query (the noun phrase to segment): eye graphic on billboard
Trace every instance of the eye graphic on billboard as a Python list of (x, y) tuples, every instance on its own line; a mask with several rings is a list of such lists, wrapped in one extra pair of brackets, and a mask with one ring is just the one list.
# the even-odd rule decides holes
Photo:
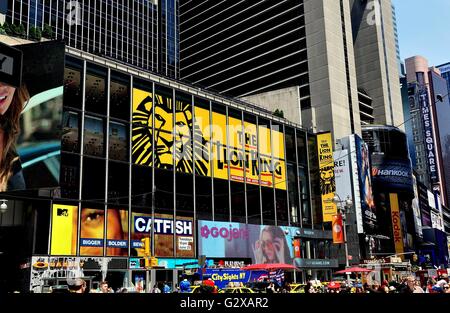
[[(194, 227), (193, 218), (189, 217), (182, 217), (178, 216), (174, 226), (173, 216), (165, 214), (155, 214), (154, 228), (155, 244), (155, 257), (174, 257), (174, 236), (175, 234), (176, 256), (179, 257), (195, 257), (195, 252)], [(144, 256), (143, 246), (141, 238), (151, 238), (151, 226), (152, 228), (151, 214), (139, 213), (132, 213), (131, 249), (135, 249), (137, 256)]]
[(337, 207), (332, 201), (336, 191), (336, 185), (334, 173), (334, 165), (331, 133), (317, 134), (317, 141), (319, 164), (320, 185), (322, 204), (322, 213), (324, 222), (331, 222), (333, 215), (335, 215), (337, 211)]
[(300, 229), (294, 227), (245, 224), (239, 223), (216, 222), (200, 220), (198, 222), (199, 231), (198, 240), (199, 254), (207, 255), (208, 257), (227, 258), (251, 258), (254, 264), (263, 263), (284, 263), (291, 264), (294, 257), (293, 236)]
[(76, 251), (78, 219), (78, 206), (65, 205), (53, 204), (52, 210), (51, 243), (50, 255), (76, 255)]
[[(284, 151), (284, 134), (276, 129), (271, 129), (264, 126), (257, 126), (232, 117), (227, 118), (226, 114), (215, 112), (211, 113), (203, 108), (195, 107), (193, 119), (192, 110), (192, 105), (189, 100), (176, 96), (174, 108), (172, 95), (165, 94), (156, 92), (155, 97), (149, 92), (134, 88), (133, 93), (133, 126), (132, 149), (133, 163), (141, 165), (153, 166), (154, 157), (155, 167), (169, 169), (175, 168), (177, 172), (192, 173), (195, 165), (195, 174), (222, 179), (230, 179), (234, 181), (266, 186), (286, 190), (286, 169)], [(210, 170), (210, 161), (213, 165), (213, 175)]]
[(10, 46), (0, 43), (0, 61), (2, 61), (0, 71), (0, 126), (2, 130), (1, 140), (3, 147), (3, 151), (0, 164), (0, 191), (8, 191), (41, 188), (46, 187), (55, 187), (59, 185), (61, 137), (61, 116), (63, 100), (63, 89), (65, 47), (63, 42), (51, 41), (47, 42)]
[(104, 235), (105, 211), (104, 209), (81, 208), (80, 225), (80, 255), (91, 256), (99, 256), (103, 255)]

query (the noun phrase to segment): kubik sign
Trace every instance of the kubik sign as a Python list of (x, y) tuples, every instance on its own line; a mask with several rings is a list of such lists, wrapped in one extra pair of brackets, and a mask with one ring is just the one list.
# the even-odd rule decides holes
[(419, 94), (419, 100), (420, 98), (422, 116), (424, 131), (425, 140), (426, 144), (425, 148), (429, 169), (430, 177), (433, 183), (438, 181), (437, 175), (436, 156), (435, 149), (435, 145), (433, 137), (433, 133), (431, 115), (429, 103), (427, 89), (422, 89)]

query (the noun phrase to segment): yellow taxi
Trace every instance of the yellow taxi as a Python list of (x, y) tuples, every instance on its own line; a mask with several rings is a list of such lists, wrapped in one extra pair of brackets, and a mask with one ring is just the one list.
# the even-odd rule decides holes
[(199, 285), (195, 285), (190, 287), (190, 292), (188, 293), (200, 293), (200, 287)]
[(291, 284), (290, 287), (291, 288), (290, 293), (305, 293), (305, 288), (306, 284)]
[(228, 287), (223, 289), (222, 289), (218, 292), (221, 293), (255, 293), (251, 288), (245, 287)]

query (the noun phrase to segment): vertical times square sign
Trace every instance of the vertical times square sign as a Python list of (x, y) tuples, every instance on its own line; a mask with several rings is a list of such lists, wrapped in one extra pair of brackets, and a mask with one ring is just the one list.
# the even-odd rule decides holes
[(432, 182), (437, 182), (437, 163), (435, 149), (435, 145), (433, 137), (433, 133), (431, 115), (429, 102), (428, 98), (428, 94), (426, 89), (422, 89), (419, 93), (419, 100), (421, 104), (421, 108), (423, 124), (424, 128), (425, 143), (425, 148), (426, 152), (430, 175)]

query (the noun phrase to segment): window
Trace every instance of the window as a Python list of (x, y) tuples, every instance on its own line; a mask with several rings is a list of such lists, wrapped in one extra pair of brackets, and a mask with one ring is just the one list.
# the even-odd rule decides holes
[(128, 124), (126, 124), (110, 121), (109, 128), (109, 159), (124, 161), (128, 161), (129, 143), (129, 131)]
[(266, 225), (274, 225), (275, 223), (274, 199), (274, 192), (273, 188), (265, 187), (261, 187), (262, 200), (263, 220), (263, 224)]
[(83, 171), (82, 194), (82, 199), (87, 200), (104, 203), (105, 199), (105, 161), (97, 158), (83, 157)]
[(300, 226), (299, 202), (298, 184), (297, 173), (296, 169), (295, 164), (287, 164), (288, 175), (287, 180), (288, 178), (289, 200), (290, 207), (289, 210), (291, 225), (294, 226)]
[(94, 156), (100, 157), (104, 157), (104, 119), (92, 116), (85, 115), (84, 126), (84, 154)]
[(128, 122), (130, 117), (130, 86), (129, 77), (115, 72), (111, 72), (110, 95), (110, 116), (114, 118), (120, 119)]
[(60, 180), (61, 192), (61, 197), (71, 199), (79, 199), (79, 195), (80, 163), (80, 156), (66, 153), (62, 152), (61, 155)]
[(108, 176), (108, 203), (113, 204), (117, 204), (128, 205), (129, 193), (129, 167), (128, 163), (117, 162), (113, 161), (109, 161)]
[(94, 112), (99, 114), (106, 115), (106, 73), (104, 68), (96, 67), (98, 66), (89, 65), (87, 70), (86, 81), (86, 97), (85, 110), (90, 112)]
[(66, 57), (66, 66), (64, 72), (64, 106), (81, 109), (82, 105), (82, 77), (81, 79), (82, 71), (82, 61), (68, 57)]
[(141, 166), (132, 164), (132, 182), (131, 189), (132, 193), (131, 197), (132, 205), (146, 208), (151, 211), (152, 203), (152, 168), (147, 166)]
[(75, 111), (64, 111), (63, 114), (62, 137), (61, 142), (61, 147), (63, 151), (78, 153), (80, 152), (79, 129), (79, 113)]

